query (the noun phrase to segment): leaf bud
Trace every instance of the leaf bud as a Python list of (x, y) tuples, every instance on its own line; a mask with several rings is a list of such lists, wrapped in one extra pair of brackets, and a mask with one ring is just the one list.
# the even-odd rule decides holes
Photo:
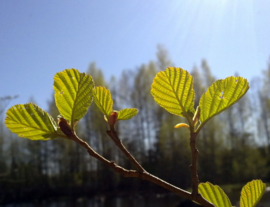
[(118, 113), (114, 111), (115, 112), (111, 112), (108, 118), (108, 122), (110, 126), (114, 126), (117, 121), (118, 115)]
[(195, 127), (198, 122), (199, 122), (200, 118), (200, 107), (198, 106), (196, 110), (195, 114), (193, 118), (193, 123)]
[(68, 123), (65, 119), (60, 117), (59, 119), (58, 117), (58, 124), (62, 132), (68, 137), (72, 137), (74, 136), (74, 132), (71, 128)]
[(174, 128), (178, 128), (183, 127), (189, 128), (189, 125), (184, 123), (180, 123), (176, 125), (175, 124)]

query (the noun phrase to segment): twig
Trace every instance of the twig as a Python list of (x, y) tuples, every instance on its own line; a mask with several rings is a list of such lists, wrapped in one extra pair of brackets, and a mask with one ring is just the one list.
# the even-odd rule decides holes
[(107, 130), (107, 134), (111, 137), (114, 142), (128, 158), (134, 165), (140, 173), (141, 172), (145, 172), (145, 170), (137, 161), (130, 153), (123, 144), (121, 140), (119, 138), (116, 131), (112, 129), (111, 130)]
[[(137, 177), (143, 180), (147, 180), (171, 191), (188, 199), (193, 200), (197, 202), (206, 207), (215, 207), (214, 205), (210, 203), (206, 200), (199, 194), (193, 196), (193, 194), (175, 186), (147, 172), (141, 167), (141, 171), (132, 170), (128, 170), (118, 165), (114, 162), (108, 160), (93, 150), (86, 142), (82, 140), (75, 134), (70, 138), (79, 144), (86, 149), (89, 155), (96, 158), (113, 169), (116, 172), (120, 174), (125, 177)], [(141, 166), (130, 153), (129, 153), (120, 140), (116, 141), (117, 145), (122, 146), (124, 151), (122, 152), (128, 153), (130, 157), (128, 159), (132, 159), (136, 162), (133, 163), (138, 163), (138, 166)], [(111, 131), (108, 131), (109, 136), (112, 136), (113, 141), (117, 138), (118, 138), (116, 133), (116, 137)]]
[(198, 187), (199, 183), (197, 171), (197, 163), (198, 151), (196, 147), (196, 139), (197, 133), (191, 133), (190, 138), (190, 145), (192, 156), (192, 162), (190, 166), (191, 171), (192, 175), (192, 195), (195, 196), (198, 194)]
[(192, 156), (192, 162), (190, 166), (191, 170), (192, 178), (192, 192), (191, 194), (192, 200), (196, 201), (202, 205), (207, 207), (209, 206), (213, 207), (214, 205), (208, 201), (203, 198), (198, 192), (199, 181), (197, 171), (197, 163), (198, 151), (196, 147), (196, 139), (197, 133), (190, 132), (190, 145)]
[(94, 157), (107, 165), (111, 166), (111, 162), (96, 152), (90, 147), (88, 143), (82, 140), (75, 134), (72, 134), (74, 135), (70, 138), (85, 148), (90, 156)]
[(191, 194), (188, 192), (168, 183), (155, 176), (150, 174), (145, 171), (141, 172), (134, 170), (128, 170), (122, 167), (121, 167), (114, 162), (108, 160), (93, 150), (86, 142), (82, 140), (76, 135), (75, 134), (72, 138), (73, 140), (85, 148), (90, 156), (94, 157), (111, 167), (118, 173), (125, 177), (137, 177), (144, 180), (147, 180), (163, 187), (169, 190), (185, 197), (191, 199)]

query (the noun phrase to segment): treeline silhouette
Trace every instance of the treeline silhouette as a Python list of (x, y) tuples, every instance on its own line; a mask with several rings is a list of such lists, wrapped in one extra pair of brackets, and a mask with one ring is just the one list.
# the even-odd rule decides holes
[[(144, 191), (149, 192), (164, 192), (161, 188), (151, 183), (134, 178), (126, 178), (122, 177), (100, 162), (89, 156), (85, 150), (77, 144), (69, 140), (61, 138), (49, 141), (34, 141), (20, 138), (10, 132), (5, 128), (4, 121), (5, 114), (1, 113), (0, 129), (0, 203), (18, 202), (60, 197), (74, 198), (85, 196), (92, 196), (96, 194), (131, 193)], [(186, 188), (191, 186), (189, 165), (190, 164), (189, 132), (186, 128), (174, 129), (175, 124), (186, 121), (182, 118), (171, 114), (156, 104), (150, 93), (151, 84), (157, 72), (173, 65), (166, 50), (158, 46), (157, 60), (142, 65), (135, 70), (124, 70), (119, 78), (112, 77), (109, 82), (105, 80), (102, 70), (98, 68), (95, 63), (91, 63), (87, 72), (94, 78), (96, 86), (104, 86), (110, 89), (114, 102), (114, 109), (121, 109), (127, 107), (139, 108), (139, 114), (131, 120), (118, 122), (117, 129), (120, 137), (125, 145), (146, 170), (172, 184)], [(253, 179), (261, 179), (265, 182), (270, 182), (270, 89), (270, 63), (261, 78), (254, 78), (251, 82), (251, 89), (239, 102), (207, 123), (200, 133), (197, 142), (199, 153), (198, 173), (201, 182), (209, 181), (215, 184), (245, 183)], [(117, 148), (106, 134), (107, 126), (102, 114), (93, 102), (87, 114), (77, 125), (77, 133), (79, 137), (88, 142), (91, 147), (108, 159), (112, 160), (128, 169), (134, 169), (130, 162)], [(195, 100), (195, 106), (199, 104), (199, 98), (216, 79), (212, 74), (207, 62), (203, 60), (200, 67), (194, 67), (190, 72), (194, 78)], [(58, 113), (53, 96), (48, 104), (49, 112), (56, 119)], [(4, 108), (4, 103), (1, 99), (0, 108)]]

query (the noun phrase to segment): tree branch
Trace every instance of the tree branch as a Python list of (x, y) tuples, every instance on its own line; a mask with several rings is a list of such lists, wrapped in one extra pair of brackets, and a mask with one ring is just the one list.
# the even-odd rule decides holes
[(198, 194), (198, 187), (199, 183), (197, 171), (197, 163), (198, 151), (196, 147), (196, 139), (197, 133), (191, 133), (190, 136), (190, 145), (192, 156), (192, 162), (190, 166), (192, 177), (191, 176), (192, 182), (192, 194), (193, 196)]
[(116, 146), (120, 148), (120, 149), (128, 158), (137, 169), (140, 172), (145, 172), (145, 170), (137, 161), (130, 153), (123, 144), (121, 140), (119, 138), (116, 131), (111, 129), (106, 131), (108, 135), (109, 135), (116, 145)]
[(76, 134), (73, 134), (73, 136), (69, 138), (72, 140), (73, 140), (79, 144), (86, 149), (89, 155), (96, 158), (97, 159), (109, 166), (111, 166), (111, 162), (93, 150), (88, 143), (79, 138)]
[(198, 151), (196, 147), (196, 139), (197, 133), (191, 132), (190, 135), (190, 145), (192, 156), (192, 162), (190, 166), (191, 170), (192, 178), (191, 176), (192, 182), (192, 192), (191, 194), (192, 200), (196, 201), (202, 205), (207, 207), (214, 206), (213, 204), (203, 198), (198, 192), (199, 181), (197, 171), (197, 163)]
[[(130, 160), (134, 160), (132, 162), (133, 164), (138, 163), (134, 166), (136, 166), (143, 171), (129, 170), (128, 170), (118, 165), (114, 162), (108, 160), (93, 150), (89, 145), (89, 144), (82, 140), (75, 134), (71, 137), (70, 138), (85, 148), (90, 156), (94, 157), (110, 167), (116, 172), (120, 174), (125, 177), (137, 177), (143, 180), (147, 180), (160, 186), (167, 189), (168, 190), (184, 197), (188, 199), (193, 200), (202, 205), (206, 207), (216, 207), (211, 203), (210, 203), (206, 200), (199, 194), (194, 195), (163, 180), (145, 171), (141, 166), (135, 159), (128, 151), (124, 146), (121, 141), (118, 137), (116, 133), (116, 135), (110, 131), (107, 131), (108, 135), (113, 139), (118, 147), (128, 156)], [(120, 141), (117, 141), (117, 137), (118, 139)]]

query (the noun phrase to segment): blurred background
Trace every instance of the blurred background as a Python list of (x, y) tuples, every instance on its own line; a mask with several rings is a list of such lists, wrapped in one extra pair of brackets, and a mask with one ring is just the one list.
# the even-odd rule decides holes
[[(169, 66), (180, 67), (190, 72), (194, 77), (195, 105), (198, 105), (200, 97), (215, 80), (233, 75), (247, 78), (251, 85), (249, 92), (236, 104), (207, 123), (199, 135), (197, 145), (200, 152), (198, 165), (200, 181), (221, 185), (228, 194), (234, 206), (239, 200), (241, 187), (247, 182), (253, 179), (261, 179), (265, 182), (270, 182), (270, 47), (270, 3), (266, 0), (177, 0), (165, 1), (161, 0), (115, 1), (69, 1), (0, 0), (0, 62), (1, 66), (0, 99), (0, 206), (92, 206), (96, 207), (111, 206), (115, 207), (136, 206), (149, 207), (180, 206), (183, 199), (149, 182), (133, 178), (124, 178), (88, 155), (84, 149), (72, 142), (62, 139), (47, 141), (32, 141), (20, 138), (5, 128), (4, 121), (6, 110), (13, 105), (34, 102), (56, 118), (59, 113), (55, 105), (52, 86), (54, 74), (68, 68), (76, 68), (91, 75), (94, 79), (96, 86), (105, 86), (111, 90), (115, 110), (127, 107), (139, 108), (139, 114), (131, 120), (118, 123), (117, 129), (124, 144), (147, 171), (173, 184), (190, 190), (190, 151), (188, 143), (189, 134), (187, 129), (173, 129), (174, 124), (185, 121), (167, 112), (155, 103), (150, 93), (151, 84), (157, 72)], [(129, 169), (134, 169), (130, 162), (116, 147), (106, 134), (107, 127), (102, 115), (93, 103), (87, 114), (78, 124), (78, 134), (103, 156)], [(259, 205), (270, 206), (269, 191)]]

